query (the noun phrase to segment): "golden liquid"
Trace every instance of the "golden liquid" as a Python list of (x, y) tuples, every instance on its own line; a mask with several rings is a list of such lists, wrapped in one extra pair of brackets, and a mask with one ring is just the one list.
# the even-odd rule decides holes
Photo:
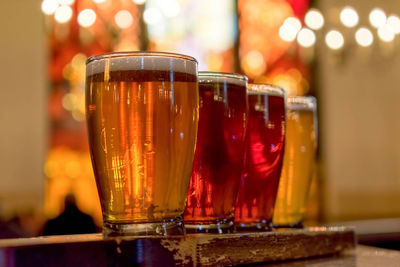
[[(198, 110), (198, 90), (195, 76), (189, 81), (166, 82), (162, 81), (137, 81), (131, 78), (120, 81), (100, 81), (92, 76), (88, 76), (86, 90), (88, 135), (93, 166), (105, 222), (126, 223), (155, 222), (174, 218), (182, 215), (185, 205), (189, 181), (191, 173), (197, 132)], [(119, 77), (118, 73), (114, 72), (114, 77)], [(125, 74), (120, 76), (130, 76)]]
[(286, 120), (287, 125), (283, 166), (278, 191), (273, 219), (273, 224), (284, 225), (288, 225), (302, 222), (305, 211), (305, 205), (311, 181), (312, 173), (312, 168), (315, 155), (316, 146), (315, 125), (313, 110), (288, 110)]

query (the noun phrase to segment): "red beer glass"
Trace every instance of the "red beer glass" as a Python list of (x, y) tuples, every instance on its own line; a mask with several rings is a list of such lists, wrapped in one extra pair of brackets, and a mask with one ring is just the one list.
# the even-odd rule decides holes
[(221, 233), (232, 232), (234, 225), (234, 211), (240, 180), (243, 169), (245, 146), (245, 135), (248, 109), (246, 89), (247, 85), (247, 77), (242, 75), (225, 73), (205, 72), (199, 72), (199, 115), (198, 134), (195, 155), (184, 216), (185, 225), (187, 232), (208, 232)]
[(246, 139), (246, 149), (245, 170), (241, 180), (235, 212), (235, 224), (237, 230), (270, 230), (283, 161), (285, 132), (285, 94), (282, 89), (271, 85), (263, 84), (248, 84), (248, 97), (249, 109)]

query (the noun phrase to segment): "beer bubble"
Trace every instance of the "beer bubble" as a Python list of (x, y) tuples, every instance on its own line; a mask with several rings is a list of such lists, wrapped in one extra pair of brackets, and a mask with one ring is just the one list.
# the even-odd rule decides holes
[(144, 144), (144, 146), (147, 146), (151, 144), (151, 141), (145, 141)]

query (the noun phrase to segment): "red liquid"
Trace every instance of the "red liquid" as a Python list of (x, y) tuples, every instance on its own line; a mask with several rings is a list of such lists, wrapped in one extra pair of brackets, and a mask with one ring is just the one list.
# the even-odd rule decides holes
[(199, 82), (199, 115), (198, 134), (192, 174), (189, 188), (186, 208), (184, 214), (185, 225), (192, 224), (209, 224), (229, 221), (233, 222), (234, 212), (238, 189), (243, 169), (245, 142), (245, 135), (247, 115), (247, 97), (245, 85), (228, 84), (218, 83), (205, 83)]
[(242, 178), (238, 196), (235, 214), (235, 222), (238, 227), (250, 226), (253, 224), (261, 223), (267, 225), (271, 223), (283, 161), (285, 121), (285, 117), (284, 98), (280, 96), (275, 96), (264, 94), (248, 95), (249, 107), (249, 112), (246, 141), (246, 149), (245, 172)]

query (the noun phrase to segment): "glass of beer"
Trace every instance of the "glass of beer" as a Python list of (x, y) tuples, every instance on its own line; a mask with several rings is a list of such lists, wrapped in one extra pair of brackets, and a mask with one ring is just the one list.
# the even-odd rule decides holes
[(263, 84), (248, 84), (248, 97), (249, 109), (246, 139), (246, 149), (245, 170), (241, 180), (235, 211), (235, 223), (236, 229), (241, 231), (256, 230), (271, 230), (272, 219), (281, 171), (283, 162), (285, 131), (285, 94), (283, 89), (271, 85)]
[(317, 144), (317, 129), (316, 106), (316, 99), (310, 96), (306, 97), (302, 96), (287, 97), (286, 108), (287, 106), (287, 124), (284, 159), (283, 166), (274, 213), (273, 222), (275, 227), (302, 228), (305, 211), (305, 205), (307, 198), (312, 176), (312, 170), (314, 163)]
[(185, 226), (188, 232), (226, 233), (233, 231), (234, 221), (234, 212), (238, 189), (243, 169), (245, 146), (245, 134), (248, 108), (246, 91), (247, 77), (242, 75), (225, 73), (205, 72), (199, 72), (199, 117), (198, 136), (192, 174), (189, 187), (187, 203), (184, 214)]
[(86, 117), (90, 152), (103, 215), (103, 236), (143, 235), (172, 235), (185, 233), (182, 216), (184, 210), (194, 155), (197, 131), (198, 113), (197, 61), (191, 57), (179, 54), (148, 52), (123, 52), (99, 55), (89, 58), (86, 65)]

